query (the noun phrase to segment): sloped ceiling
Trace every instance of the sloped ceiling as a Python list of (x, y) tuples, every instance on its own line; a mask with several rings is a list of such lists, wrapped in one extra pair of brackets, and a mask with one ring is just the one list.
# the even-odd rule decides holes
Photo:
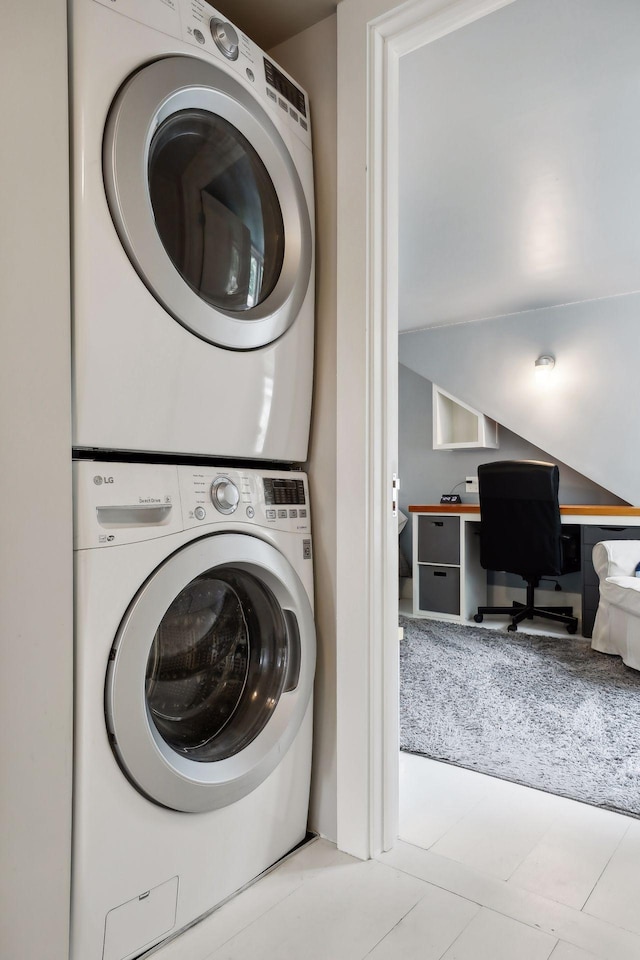
[(637, 116), (640, 103), (640, 3), (635, 0), (519, 0), (404, 57), (401, 62), (400, 287), (400, 330), (493, 317), (640, 290), (640, 127)]
[(213, 6), (249, 36), (265, 50), (269, 50), (274, 46), (292, 37), (336, 12), (337, 0), (214, 0)]

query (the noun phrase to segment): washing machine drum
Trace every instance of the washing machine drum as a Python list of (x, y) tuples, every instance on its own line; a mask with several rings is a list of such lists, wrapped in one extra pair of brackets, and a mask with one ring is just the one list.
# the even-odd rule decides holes
[(103, 165), (106, 193), (115, 227), (132, 263), (147, 288), (173, 318), (202, 339), (229, 349), (255, 349), (276, 340), (295, 321), (309, 286), (312, 257), (312, 237), (308, 205), (294, 161), (275, 124), (248, 89), (213, 63), (189, 57), (168, 57), (144, 66), (123, 85), (110, 110), (104, 138)]
[(252, 791), (274, 770), (297, 734), (310, 701), (315, 663), (315, 633), (311, 608), (302, 584), (288, 561), (271, 545), (250, 536), (225, 534), (197, 540), (163, 562), (135, 597), (120, 627), (111, 654), (106, 685), (106, 718), (113, 749), (128, 778), (146, 797), (172, 809), (195, 812), (223, 807)]

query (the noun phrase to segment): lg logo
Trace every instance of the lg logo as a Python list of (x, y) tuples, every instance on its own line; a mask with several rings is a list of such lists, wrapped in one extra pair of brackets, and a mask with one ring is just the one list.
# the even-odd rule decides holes
[(94, 484), (98, 486), (104, 484), (102, 483), (109, 484), (114, 484), (114, 477), (112, 476), (108, 477), (104, 477), (99, 475), (95, 475), (93, 479)]

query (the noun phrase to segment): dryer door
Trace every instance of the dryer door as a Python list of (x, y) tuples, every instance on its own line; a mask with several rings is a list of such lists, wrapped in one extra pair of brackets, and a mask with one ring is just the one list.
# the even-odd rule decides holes
[(185, 56), (164, 58), (142, 68), (124, 85), (112, 105), (105, 132), (103, 162), (107, 198), (116, 229), (132, 263), (152, 294), (177, 321), (206, 341), (227, 348), (245, 350), (266, 345), (281, 336), (297, 317), (309, 286), (312, 260), (312, 237), (308, 205), (293, 159), (273, 121), (247, 88), (213, 63)]
[(142, 793), (157, 803), (178, 811), (200, 812), (228, 805), (252, 791), (274, 770), (295, 737), (310, 702), (315, 664), (315, 629), (309, 600), (297, 574), (278, 549), (256, 538), (238, 534), (220, 534), (194, 541), (170, 557), (149, 578), (132, 602), (120, 626), (111, 653), (106, 683), (106, 718), (112, 746), (127, 776)]

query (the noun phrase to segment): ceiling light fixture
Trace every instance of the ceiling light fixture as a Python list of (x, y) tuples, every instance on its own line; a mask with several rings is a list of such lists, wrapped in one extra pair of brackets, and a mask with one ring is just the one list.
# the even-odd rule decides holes
[(535, 360), (535, 370), (537, 375), (548, 376), (554, 368), (555, 364), (555, 357), (548, 355), (542, 355)]

